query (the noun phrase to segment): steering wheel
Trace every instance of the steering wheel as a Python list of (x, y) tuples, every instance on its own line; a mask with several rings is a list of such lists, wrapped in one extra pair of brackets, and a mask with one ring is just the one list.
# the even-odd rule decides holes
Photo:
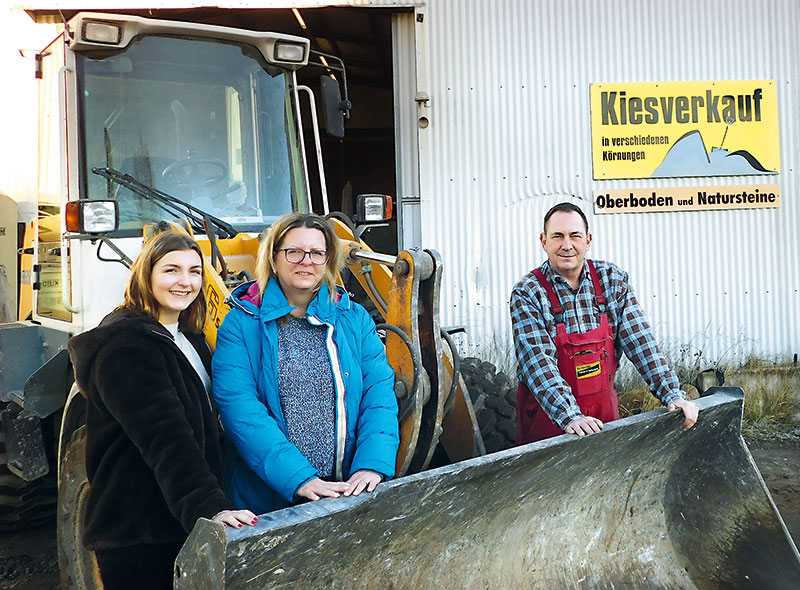
[(225, 163), (218, 159), (212, 158), (190, 158), (171, 163), (161, 172), (162, 179), (167, 183), (183, 188), (208, 187), (226, 180), (228, 176), (228, 168)]

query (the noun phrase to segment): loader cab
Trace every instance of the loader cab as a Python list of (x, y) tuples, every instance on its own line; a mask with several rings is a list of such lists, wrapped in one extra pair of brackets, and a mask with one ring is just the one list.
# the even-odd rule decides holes
[[(47, 196), (62, 207), (53, 218), (39, 224), (36, 293), (33, 319), (55, 327), (66, 322), (65, 329), (77, 332), (93, 326), (121, 300), (128, 269), (114, 261), (136, 256), (141, 246), (144, 226), (183, 217), (180, 211), (153, 193), (182, 202), (223, 221), (237, 232), (254, 235), (285, 213), (312, 209), (297, 71), (308, 63), (309, 41), (296, 36), (119, 15), (83, 13), (70, 20), (62, 36), (40, 54), (40, 150), (47, 155), (47, 165), (40, 166), (40, 202)], [(69, 201), (115, 201), (119, 220), (99, 243), (90, 236), (71, 235), (64, 223), (64, 207)], [(121, 181), (129, 178), (145, 188), (138, 190)], [(205, 233), (201, 223), (195, 234)]]
[[(108, 51), (88, 51), (75, 54), (80, 137), (79, 172), (80, 199), (116, 199), (120, 214), (118, 236), (141, 235), (143, 225), (174, 217), (168, 207), (143, 197), (93, 172), (94, 169), (111, 168), (130, 175), (140, 182), (186, 202), (234, 225), (240, 231), (259, 231), (286, 211), (307, 210), (309, 202), (303, 154), (298, 136), (296, 83), (292, 71), (269, 63), (253, 44), (208, 37), (139, 35), (125, 47)], [(306, 46), (298, 45), (301, 56)]]

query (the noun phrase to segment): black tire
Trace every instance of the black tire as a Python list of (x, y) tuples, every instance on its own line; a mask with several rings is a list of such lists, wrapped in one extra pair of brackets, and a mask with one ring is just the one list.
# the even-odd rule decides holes
[(86, 439), (85, 426), (81, 426), (73, 434), (66, 449), (61, 467), (61, 477), (58, 496), (58, 515), (57, 528), (60, 577), (62, 590), (101, 590), (102, 586), (94, 553), (84, 548), (82, 542), (83, 524), (89, 487), (85, 466), (85, 453)]
[(473, 357), (461, 359), (461, 372), (470, 395), (487, 452), (494, 452), (514, 446), (516, 435), (516, 383), (492, 364)]
[[(52, 468), (48, 475), (30, 482), (23, 480), (8, 469), (5, 442), (5, 432), (0, 422), (0, 532), (9, 532), (42, 525), (52, 522), (55, 517), (56, 499), (56, 476)], [(0, 402), (0, 413), (9, 404)]]

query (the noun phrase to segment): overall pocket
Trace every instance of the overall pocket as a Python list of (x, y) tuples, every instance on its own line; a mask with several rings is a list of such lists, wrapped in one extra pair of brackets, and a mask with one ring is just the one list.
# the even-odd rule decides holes
[(603, 348), (599, 351), (589, 350), (579, 350), (570, 355), (571, 372), (573, 393), (576, 397), (591, 395), (601, 392), (606, 388), (609, 382), (609, 376), (607, 372), (607, 352)]

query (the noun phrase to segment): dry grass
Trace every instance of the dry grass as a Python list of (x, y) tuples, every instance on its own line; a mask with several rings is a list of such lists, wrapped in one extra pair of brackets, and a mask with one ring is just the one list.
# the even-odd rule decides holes
[[(731, 374), (725, 385), (737, 386), (741, 384), (745, 393), (744, 416), (744, 429), (762, 431), (773, 428), (794, 427), (800, 425), (800, 368), (789, 366), (778, 367), (773, 363), (756, 362), (752, 360), (742, 367), (725, 371)], [(620, 414), (623, 417), (650, 411), (661, 407), (660, 403), (642, 382), (628, 387), (620, 387), (618, 391)], [(698, 395), (694, 387), (685, 383), (681, 385), (686, 391), (690, 399)], [(738, 376), (744, 372), (748, 373), (746, 382), (740, 382)]]
[(772, 388), (761, 386), (745, 392), (744, 420), (745, 424), (753, 426), (762, 425), (793, 424), (798, 422), (798, 412), (800, 412), (800, 396), (796, 388), (796, 384), (781, 381), (783, 382), (778, 387)]
[(651, 411), (662, 407), (660, 401), (653, 396), (646, 385), (642, 385), (629, 389), (618, 391), (620, 417), (625, 417)]

